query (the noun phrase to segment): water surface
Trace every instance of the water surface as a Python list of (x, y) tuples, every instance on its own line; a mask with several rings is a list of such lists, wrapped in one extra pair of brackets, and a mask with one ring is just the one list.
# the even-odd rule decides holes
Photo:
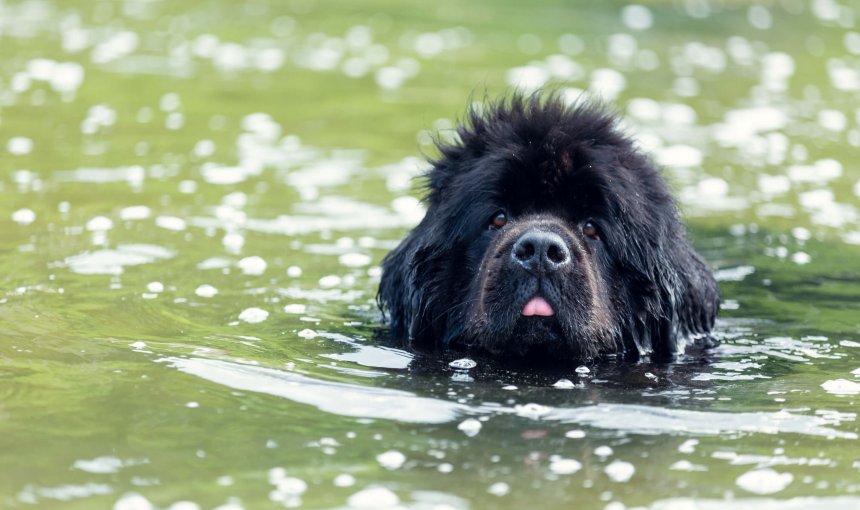
[[(860, 396), (860, 167), (860, 4), (827, 0), (733, 3), (699, 0), (631, 5), (619, 2), (441, 2), (418, 5), (387, 2), (227, 2), (0, 0), (0, 508), (93, 508), (409, 508), (758, 509), (852, 509), (860, 507), (857, 401)], [(375, 340), (380, 318), (374, 303), (380, 260), (424, 214), (416, 181), (436, 133), (445, 138), (470, 99), (552, 84), (571, 100), (588, 91), (615, 105), (632, 136), (665, 168), (697, 247), (715, 269), (723, 295), (718, 348), (664, 364), (615, 362), (539, 372), (493, 367), (484, 362), (467, 371), (384, 346)]]

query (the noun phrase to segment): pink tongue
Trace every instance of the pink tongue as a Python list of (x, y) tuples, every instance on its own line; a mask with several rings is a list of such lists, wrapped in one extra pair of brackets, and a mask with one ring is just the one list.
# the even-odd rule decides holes
[(550, 304), (546, 300), (538, 296), (536, 296), (527, 302), (522, 311), (522, 316), (550, 316), (554, 315), (554, 311)]

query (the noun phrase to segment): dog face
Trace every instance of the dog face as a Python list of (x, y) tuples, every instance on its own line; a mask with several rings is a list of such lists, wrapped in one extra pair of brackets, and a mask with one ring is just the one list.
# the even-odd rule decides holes
[(425, 218), (384, 261), (379, 296), (380, 307), (390, 315), (392, 333), (414, 347), (468, 348), (504, 358), (551, 360), (587, 359), (606, 353), (671, 354), (683, 348), (687, 338), (711, 331), (719, 302), (716, 285), (709, 271), (687, 242), (673, 201), (655, 168), (616, 128), (613, 116), (589, 104), (569, 108), (555, 96), (544, 97), (517, 97), (490, 105), (481, 113), (471, 110), (468, 123), (458, 128), (459, 142), (439, 145), (441, 155), (428, 173), (428, 208)]

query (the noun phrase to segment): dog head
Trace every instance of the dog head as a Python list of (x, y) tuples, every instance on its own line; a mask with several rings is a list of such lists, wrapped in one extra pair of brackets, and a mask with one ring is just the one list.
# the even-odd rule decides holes
[(556, 96), (517, 96), (470, 111), (455, 143), (439, 143), (439, 155), (428, 174), (427, 212), (423, 220), (385, 260), (378, 299), (382, 309), (388, 312), (393, 333), (415, 347), (465, 347), (504, 357), (556, 360), (591, 358), (604, 353), (669, 354), (679, 351), (690, 336), (707, 333), (713, 326), (718, 305), (717, 287), (708, 269), (688, 243), (673, 200), (655, 167), (616, 126), (616, 118), (599, 107), (587, 104), (569, 106)]

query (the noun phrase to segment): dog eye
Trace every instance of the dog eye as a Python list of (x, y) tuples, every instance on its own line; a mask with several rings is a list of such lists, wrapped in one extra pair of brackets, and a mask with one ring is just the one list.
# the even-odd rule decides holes
[(489, 228), (499, 229), (505, 226), (508, 220), (507, 215), (504, 211), (498, 211), (492, 218), (489, 225)]
[(588, 237), (596, 240), (600, 240), (599, 230), (595, 224), (591, 221), (588, 221), (583, 225), (582, 230), (583, 234)]

